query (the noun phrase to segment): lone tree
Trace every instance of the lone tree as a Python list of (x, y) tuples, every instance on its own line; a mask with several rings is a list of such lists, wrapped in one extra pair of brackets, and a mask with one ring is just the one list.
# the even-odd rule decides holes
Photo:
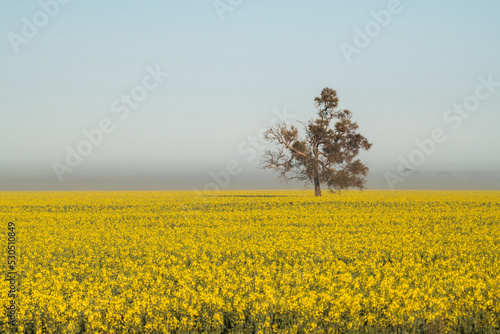
[[(266, 150), (261, 167), (263, 169), (272, 169), (279, 174), (280, 179), (286, 181), (294, 179), (300, 181), (313, 182), (316, 196), (321, 196), (321, 184), (325, 184), (331, 192), (355, 187), (363, 190), (368, 168), (359, 159), (355, 159), (361, 149), (369, 150), (372, 145), (366, 138), (357, 132), (358, 124), (351, 120), (352, 116), (351, 112), (347, 110), (336, 110), (338, 103), (338, 98), (335, 90), (328, 88), (324, 88), (321, 93), (321, 97), (314, 98), (314, 105), (318, 111), (316, 119), (312, 119), (306, 123), (300, 122), (303, 126), (306, 134), (305, 139), (299, 138), (299, 131), (294, 125), (289, 127), (283, 123), (269, 127), (263, 137), (277, 146), (277, 151)], [(335, 119), (335, 124), (330, 128)]]

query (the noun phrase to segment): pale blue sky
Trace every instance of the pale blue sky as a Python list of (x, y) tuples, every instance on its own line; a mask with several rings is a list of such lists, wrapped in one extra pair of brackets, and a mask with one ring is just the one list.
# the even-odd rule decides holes
[[(15, 174), (28, 177), (46, 176), (58, 184), (52, 164), (55, 160), (64, 164), (67, 146), (75, 147), (83, 139), (82, 130), (95, 128), (103, 118), (112, 119), (115, 128), (65, 179), (99, 173), (148, 175), (154, 172), (171, 176), (187, 171), (204, 175), (211, 170), (222, 169), (230, 159), (240, 161), (244, 169), (239, 178), (256, 174), (257, 159), (249, 159), (237, 149), (269, 123), (274, 116), (273, 109), (285, 109), (301, 121), (314, 116), (313, 99), (327, 86), (337, 90), (341, 107), (352, 111), (361, 131), (374, 144), (372, 150), (360, 156), (374, 171), (397, 170), (400, 156), (408, 157), (416, 147), (414, 141), (429, 137), (433, 129), (442, 127), (448, 137), (418, 170), (500, 170), (500, 86), (454, 131), (443, 119), (446, 110), (475, 92), (480, 76), (500, 82), (500, 3), (496, 1), (400, 1), (401, 12), (392, 15), (390, 23), (348, 62), (340, 48), (342, 42), (354, 45), (355, 27), (362, 29), (373, 19), (371, 12), (387, 9), (390, 1), (243, 1), (220, 18), (211, 1), (71, 1), (61, 7), (17, 53), (9, 40), (14, 33), (21, 37), (25, 16), (32, 24), (44, 1), (0, 2), (0, 177), (7, 178)], [(160, 68), (169, 74), (125, 120), (120, 120), (110, 107), (112, 102), (142, 82), (147, 66)]]

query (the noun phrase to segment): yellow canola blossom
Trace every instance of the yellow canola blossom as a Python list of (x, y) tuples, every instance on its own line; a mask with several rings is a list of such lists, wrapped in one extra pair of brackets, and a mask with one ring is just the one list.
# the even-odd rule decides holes
[[(208, 193), (201, 197), (192, 192), (0, 192), (0, 220), (4, 226), (1, 238), (6, 260), (7, 221), (16, 224), (19, 292), (16, 298), (19, 331), (58, 333), (254, 333), (377, 333), (381, 332), (440, 333), (500, 333), (500, 191), (352, 191), (316, 198), (308, 191), (227, 191)], [(2, 280), (0, 286), (2, 305), (6, 305), (9, 282)], [(0, 316), (0, 333), (10, 331), (4, 311)]]

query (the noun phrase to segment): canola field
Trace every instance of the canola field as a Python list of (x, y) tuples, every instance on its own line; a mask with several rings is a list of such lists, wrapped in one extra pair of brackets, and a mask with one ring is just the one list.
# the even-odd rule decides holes
[[(193, 192), (0, 192), (2, 268), (7, 273), (8, 221), (15, 224), (17, 254), (15, 295), (17, 331), (28, 333), (500, 333), (500, 191), (350, 191), (316, 198), (310, 191), (224, 191), (200, 197)], [(0, 334), (12, 330), (5, 312), (11, 282), (2, 280), (0, 284), (2, 307)]]

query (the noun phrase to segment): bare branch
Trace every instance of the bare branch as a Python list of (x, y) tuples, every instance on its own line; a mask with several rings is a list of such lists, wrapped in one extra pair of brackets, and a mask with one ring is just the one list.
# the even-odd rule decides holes
[[(312, 119), (307, 122), (299, 122), (305, 130), (306, 139), (299, 139), (298, 130), (294, 125), (289, 127), (284, 123), (270, 127), (265, 133), (265, 139), (277, 145), (277, 151), (265, 151), (261, 169), (272, 169), (279, 174), (279, 179), (284, 181), (295, 180), (314, 183), (316, 196), (321, 196), (320, 183), (326, 184), (330, 191), (335, 192), (351, 187), (364, 188), (364, 179), (369, 169), (358, 160), (354, 160), (359, 153), (361, 149), (368, 150), (372, 145), (367, 139), (357, 132), (358, 124), (352, 121), (352, 114), (347, 110), (336, 111), (338, 100), (335, 91), (329, 88), (324, 88), (320, 97), (316, 97), (314, 105), (318, 111), (318, 119)], [(339, 119), (331, 129), (330, 125), (334, 118)]]

